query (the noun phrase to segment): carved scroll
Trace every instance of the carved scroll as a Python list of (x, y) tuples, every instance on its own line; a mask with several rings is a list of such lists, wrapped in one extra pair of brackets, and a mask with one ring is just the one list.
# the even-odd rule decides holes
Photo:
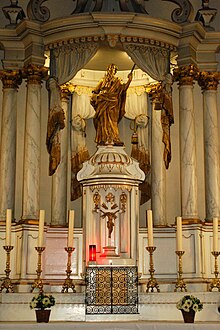
[(189, 0), (163, 0), (161, 1), (166, 1), (173, 2), (180, 6), (181, 7), (176, 9), (172, 12), (171, 16), (172, 20), (176, 23), (184, 23), (188, 21), (190, 14), (192, 14), (192, 10), (193, 8)]
[(27, 13), (28, 17), (30, 20), (34, 20), (40, 22), (46, 22), (50, 17), (50, 12), (48, 8), (44, 6), (41, 7), (42, 3), (48, 0), (30, 0), (27, 7)]

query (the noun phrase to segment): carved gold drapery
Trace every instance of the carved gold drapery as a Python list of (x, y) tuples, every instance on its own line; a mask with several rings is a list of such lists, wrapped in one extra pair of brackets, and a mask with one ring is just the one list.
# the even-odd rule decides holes
[(54, 174), (57, 168), (60, 163), (61, 156), (60, 135), (60, 130), (65, 127), (65, 117), (64, 112), (61, 106), (61, 92), (60, 88), (57, 83), (56, 79), (50, 77), (47, 82), (47, 86), (48, 90), (51, 95), (50, 100), (48, 117), (47, 130), (46, 144), (49, 155), (49, 174), (50, 176)]
[(172, 75), (167, 73), (166, 78), (167, 82), (160, 82), (149, 87), (149, 93), (150, 97), (154, 100), (155, 104), (155, 110), (161, 110), (161, 124), (163, 132), (162, 139), (163, 144), (164, 142), (164, 152), (163, 156), (164, 162), (166, 168), (168, 170), (172, 155), (171, 150), (170, 127), (174, 122), (173, 110), (172, 97)]

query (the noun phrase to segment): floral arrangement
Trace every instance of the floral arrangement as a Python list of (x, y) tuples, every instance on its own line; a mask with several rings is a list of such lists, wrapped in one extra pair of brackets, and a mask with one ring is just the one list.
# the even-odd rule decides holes
[(45, 310), (43, 309), (49, 308), (55, 305), (55, 299), (52, 295), (48, 294), (40, 293), (39, 294), (34, 296), (31, 301), (30, 304), (30, 308), (32, 309), (36, 308), (35, 309)]
[(183, 298), (178, 301), (176, 305), (177, 309), (182, 310), (186, 312), (190, 312), (190, 310), (194, 310), (194, 312), (201, 311), (203, 309), (203, 305), (200, 300), (192, 295), (185, 295)]

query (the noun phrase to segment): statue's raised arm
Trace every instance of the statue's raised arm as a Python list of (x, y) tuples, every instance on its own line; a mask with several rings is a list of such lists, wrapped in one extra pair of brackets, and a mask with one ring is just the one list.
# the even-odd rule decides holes
[(91, 98), (91, 105), (95, 108), (94, 124), (96, 131), (96, 135), (95, 142), (99, 145), (111, 144), (118, 145), (123, 145), (123, 142), (120, 141), (119, 135), (118, 124), (121, 119), (125, 114), (125, 110), (126, 92), (131, 82), (132, 78), (132, 71), (129, 73), (127, 82), (123, 84), (120, 78), (115, 76), (117, 72), (117, 66), (113, 64), (108, 66), (107, 71), (104, 77), (100, 82), (97, 87), (93, 90)]

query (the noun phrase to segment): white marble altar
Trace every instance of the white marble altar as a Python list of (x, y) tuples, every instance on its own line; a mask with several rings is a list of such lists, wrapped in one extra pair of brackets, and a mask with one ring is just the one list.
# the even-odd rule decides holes
[[(116, 314), (112, 315), (108, 314), (100, 315), (85, 315), (85, 308), (84, 293), (53, 293), (57, 303), (51, 309), (51, 315), (50, 320), (56, 322), (119, 322), (123, 321), (130, 322), (132, 321), (139, 322), (137, 321), (182, 322), (182, 314), (176, 307), (176, 303), (185, 294), (181, 292), (177, 293), (139, 293), (139, 314)], [(0, 324), (3, 322), (28, 322), (35, 321), (35, 311), (30, 309), (29, 304), (33, 296), (31, 293), (22, 293), (7, 294), (5, 293), (1, 295), (0, 306)], [(220, 322), (220, 315), (218, 311), (219, 301), (219, 294), (216, 292), (209, 293), (199, 292), (189, 292), (192, 294), (197, 296), (203, 303), (204, 307), (202, 311), (196, 313), (195, 322)]]

